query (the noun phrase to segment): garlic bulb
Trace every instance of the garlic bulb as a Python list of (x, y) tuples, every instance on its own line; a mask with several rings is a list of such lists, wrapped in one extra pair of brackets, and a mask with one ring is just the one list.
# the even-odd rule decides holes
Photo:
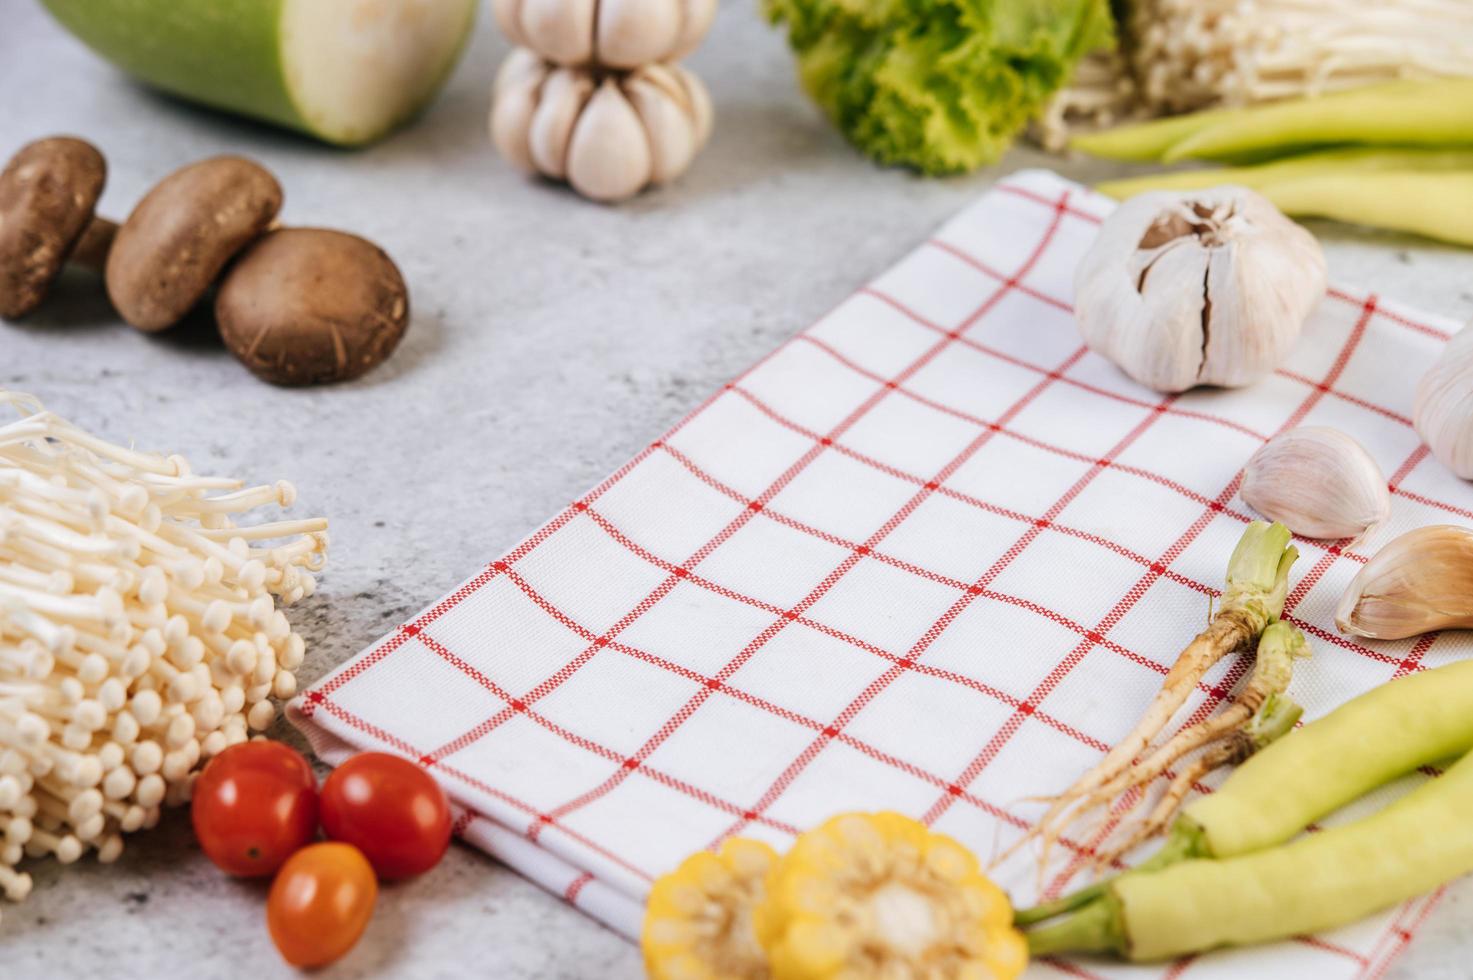
[(1337, 430), (1323, 427), (1301, 427), (1277, 436), (1255, 453), (1245, 468), (1240, 493), (1243, 500), (1263, 517), (1285, 524), (1292, 532), (1309, 538), (1335, 540), (1346, 538), (1361, 539), (1389, 517), (1391, 505), (1389, 486), (1377, 463), (1355, 439)]
[(514, 44), (531, 49), (544, 58), (562, 66), (591, 66), (627, 69), (650, 63), (676, 61), (693, 51), (707, 34), (717, 10), (716, 0), (494, 0), (494, 14), (502, 31)]
[(1462, 479), (1473, 479), (1473, 325), (1453, 337), (1419, 384), (1416, 395), (1414, 417), (1416, 430), (1437, 459)]
[(1337, 607), (1336, 622), (1342, 632), (1377, 639), (1400, 639), (1449, 628), (1473, 628), (1473, 529), (1448, 525), (1423, 527), (1394, 540), (1373, 557), (1354, 579)]
[(1075, 314), (1088, 347), (1110, 359), (1134, 380), (1159, 392), (1181, 392), (1201, 384), (1234, 387), (1250, 384), (1276, 368), (1296, 340), (1307, 317), (1326, 291), (1326, 269), (1322, 250), (1312, 235), (1282, 215), (1261, 195), (1242, 187), (1226, 186), (1191, 192), (1151, 192), (1127, 200), (1103, 222), (1096, 240), (1076, 271)]
[(501, 153), (519, 168), (568, 182), (583, 196), (606, 203), (631, 197), (648, 185), (664, 183), (681, 175), (709, 136), (713, 113), (705, 87), (694, 75), (677, 65), (648, 65), (626, 73), (604, 73), (552, 66), (527, 49), (516, 49), (498, 73), (490, 123), (493, 141)]

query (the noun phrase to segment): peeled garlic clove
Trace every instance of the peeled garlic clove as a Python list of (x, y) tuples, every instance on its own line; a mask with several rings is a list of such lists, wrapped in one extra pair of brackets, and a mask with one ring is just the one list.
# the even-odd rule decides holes
[(536, 171), (529, 144), (529, 132), (532, 118), (538, 106), (541, 89), (548, 73), (547, 64), (527, 49), (517, 49), (510, 55), (497, 73), (490, 123), (491, 138), (498, 151), (519, 169), (530, 172)]
[(672, 49), (663, 60), (672, 61), (680, 60), (697, 48), (710, 29), (717, 12), (717, 0), (684, 0), (681, 4), (682, 21), (680, 34)]
[(1402, 639), (1438, 630), (1473, 628), (1473, 529), (1448, 524), (1419, 528), (1386, 545), (1355, 577), (1337, 608), (1336, 623), (1342, 632), (1375, 639)]
[(1416, 430), (1437, 459), (1460, 478), (1473, 480), (1473, 325), (1454, 336), (1420, 382), (1416, 394), (1414, 417)]
[(1263, 517), (1283, 523), (1296, 534), (1309, 538), (1332, 540), (1363, 538), (1390, 516), (1391, 500), (1388, 484), (1377, 463), (1357, 441), (1336, 429), (1304, 426), (1279, 435), (1256, 452), (1245, 468), (1240, 494), (1243, 500)]
[(527, 45), (546, 58), (560, 65), (584, 65), (593, 59), (595, 21), (599, 0), (521, 0), (519, 23), (520, 32), (527, 40)]
[(649, 135), (652, 159), (652, 183), (662, 183), (684, 173), (696, 151), (695, 128), (690, 109), (679, 81), (668, 70), (658, 66), (648, 66), (635, 73), (625, 86), (630, 101)]
[(1075, 278), (1075, 311), (1085, 342), (1139, 382), (1160, 392), (1180, 392), (1199, 385), (1241, 386), (1252, 382), (1276, 368), (1296, 340), (1304, 322), (1326, 290), (1324, 255), (1314, 237), (1278, 212), (1266, 198), (1243, 187), (1225, 186), (1190, 192), (1152, 192), (1129, 199), (1103, 222), (1096, 241), (1080, 264)]
[(681, 12), (677, 0), (599, 0), (596, 29), (597, 59), (604, 66), (627, 69), (662, 60), (673, 50), (680, 36)]
[(709, 93), (699, 78), (688, 70), (678, 65), (671, 65), (670, 69), (681, 84), (688, 102), (695, 130), (694, 142), (697, 152), (703, 147), (709, 138), (714, 121), (714, 111)]
[(650, 181), (652, 174), (650, 143), (640, 118), (611, 76), (601, 83), (586, 105), (574, 128), (567, 160), (567, 178), (580, 194), (597, 201), (612, 202), (632, 197)]
[(493, 0), (493, 14), (500, 29), (513, 44), (519, 46), (526, 46), (528, 42), (520, 26), (522, 0)]
[(542, 87), (541, 100), (531, 118), (528, 139), (531, 157), (537, 170), (549, 177), (561, 179), (566, 176), (565, 163), (573, 129), (594, 88), (594, 82), (586, 72), (569, 69), (560, 69), (551, 73)]

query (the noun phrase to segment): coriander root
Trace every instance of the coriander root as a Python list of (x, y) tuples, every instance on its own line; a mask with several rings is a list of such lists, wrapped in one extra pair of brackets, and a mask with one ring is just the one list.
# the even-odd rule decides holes
[(1106, 754), (1105, 758), (1055, 798), (1039, 822), (1000, 857), (1004, 859), (1036, 837), (1044, 842), (1039, 866), (1045, 866), (1050, 848), (1075, 815), (1075, 806), (1083, 804), (1082, 810), (1090, 809), (1097, 796), (1130, 769), (1134, 761), (1170, 721), (1208, 670), (1225, 656), (1253, 648), (1266, 628), (1280, 616), (1287, 593), (1289, 572), (1299, 553), (1289, 543), (1292, 535), (1283, 525), (1254, 522), (1247, 527), (1231, 558), (1219, 608), (1209, 624), (1177, 658), (1161, 688), (1134, 729)]

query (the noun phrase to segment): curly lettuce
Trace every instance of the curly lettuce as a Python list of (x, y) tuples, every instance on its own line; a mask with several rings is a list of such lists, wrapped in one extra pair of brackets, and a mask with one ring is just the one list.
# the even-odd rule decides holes
[(799, 74), (805, 89), (853, 144), (880, 163), (908, 166), (929, 174), (966, 172), (996, 159), (1053, 95), (1069, 81), (1075, 64), (1088, 52), (1113, 44), (1113, 25), (1107, 0), (764, 0), (768, 17), (787, 26), (789, 41), (798, 56)]

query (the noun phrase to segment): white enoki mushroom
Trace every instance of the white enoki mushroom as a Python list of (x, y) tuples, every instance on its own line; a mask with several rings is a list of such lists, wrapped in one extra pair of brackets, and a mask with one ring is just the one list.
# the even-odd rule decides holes
[(24, 857), (53, 856), (66, 865), (92, 849), (103, 863), (118, 859), (124, 834), (156, 825), (162, 806), (186, 803), (201, 762), (271, 725), (276, 711), (270, 697), (291, 697), (306, 647), (279, 609), (313, 593), (327, 548), (326, 520), (278, 521), (237, 528), (235, 519), (261, 506), (289, 507), (296, 497), (290, 484), (244, 488), (238, 480), (193, 477), (184, 458), (143, 453), (109, 444), (50, 413), (28, 396), (0, 390), (0, 404), (17, 408), (22, 418), (0, 426), (0, 891), (15, 902), (27, 897), (32, 879), (16, 867)]
[(1310, 96), (1392, 80), (1473, 76), (1473, 4), (1461, 0), (1228, 0), (1135, 0), (1122, 30), (1129, 66), (1102, 53), (1083, 60), (1070, 87), (1059, 93), (1039, 123), (1040, 141), (1050, 148), (1061, 145), (1070, 132), (1098, 128), (1141, 113), (1155, 115)]

